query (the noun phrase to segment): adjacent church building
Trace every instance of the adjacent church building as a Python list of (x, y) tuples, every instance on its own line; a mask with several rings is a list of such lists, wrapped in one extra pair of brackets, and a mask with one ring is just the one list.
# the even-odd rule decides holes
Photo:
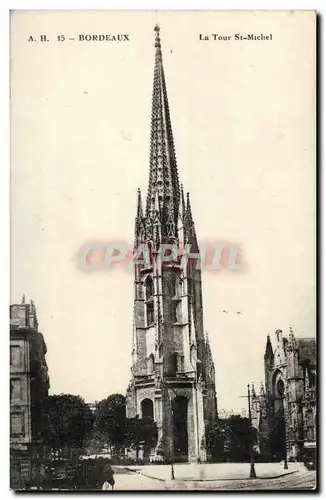
[(282, 461), (286, 457), (290, 460), (300, 460), (305, 447), (316, 443), (316, 385), (317, 381), (316, 366), (316, 343), (315, 338), (300, 338), (295, 336), (290, 326), (289, 336), (284, 336), (281, 330), (276, 330), (273, 349), (271, 340), (268, 335), (264, 359), (265, 371), (265, 387), (261, 387), (259, 394), (252, 390), (252, 422), (257, 434), (256, 450), (260, 456), (266, 460), (274, 459)]
[[(149, 182), (145, 205), (139, 190), (135, 226), (133, 334), (131, 380), (127, 393), (127, 417), (153, 417), (158, 427), (158, 440), (156, 448), (151, 451), (151, 458), (156, 459), (191, 461), (206, 460), (205, 424), (216, 419), (217, 411), (215, 384), (215, 371), (208, 336), (204, 333), (203, 318), (202, 285), (198, 243), (193, 219), (189, 193), (185, 197), (179, 180), (162, 57), (159, 27), (155, 27), (155, 60), (152, 107)], [(196, 258), (182, 258), (186, 247), (189, 254), (197, 254)], [(177, 255), (166, 250), (166, 244), (177, 251)]]

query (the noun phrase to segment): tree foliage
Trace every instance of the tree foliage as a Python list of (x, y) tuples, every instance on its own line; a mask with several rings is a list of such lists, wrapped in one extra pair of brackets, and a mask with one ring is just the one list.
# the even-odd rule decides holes
[(126, 422), (126, 401), (124, 396), (120, 394), (114, 394), (99, 402), (95, 414), (95, 430), (97, 434), (105, 437), (106, 441), (110, 443), (117, 452), (123, 445), (125, 440)]
[(243, 418), (240, 416), (235, 415), (225, 419), (218, 419), (217, 421), (207, 424), (205, 431), (206, 442), (207, 448), (211, 456), (213, 461), (245, 462), (250, 460), (250, 440), (253, 436), (253, 434), (249, 432), (249, 423), (247, 418)]
[(225, 438), (222, 429), (221, 421), (220, 420), (213, 422), (209, 422), (206, 426), (205, 431), (206, 445), (208, 453), (211, 455), (213, 461), (215, 461), (219, 458), (223, 456), (224, 450), (224, 446)]
[(131, 418), (126, 418), (126, 400), (124, 396), (120, 394), (114, 394), (99, 402), (95, 414), (94, 436), (101, 439), (103, 444), (107, 443), (111, 445), (115, 454), (118, 455), (123, 447), (135, 449), (138, 455), (139, 449), (143, 448), (145, 457), (149, 454), (151, 448), (156, 446), (158, 437), (157, 426), (153, 419), (149, 417), (139, 418), (138, 416)]
[(147, 457), (151, 449), (155, 447), (157, 443), (158, 439), (158, 432), (156, 422), (150, 417), (145, 417), (140, 419), (137, 415), (135, 418), (131, 418), (126, 420), (126, 428), (125, 443), (127, 447), (135, 449), (137, 452), (137, 457), (140, 446), (144, 448), (144, 456)]
[(73, 448), (82, 448), (85, 444), (88, 436), (93, 426), (94, 419), (91, 411), (83, 399), (79, 396), (67, 394), (60, 394), (46, 397), (44, 408), (45, 417), (47, 421), (47, 425), (43, 432), (43, 440), (54, 450), (60, 450), (66, 447)]

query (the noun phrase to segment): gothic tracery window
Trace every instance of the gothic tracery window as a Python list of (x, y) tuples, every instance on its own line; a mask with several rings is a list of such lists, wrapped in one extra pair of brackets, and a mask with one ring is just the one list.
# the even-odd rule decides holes
[(284, 383), (280, 378), (277, 383), (277, 391), (280, 397), (284, 397), (284, 393), (285, 389), (284, 387)]
[(154, 287), (153, 280), (150, 275), (146, 280), (145, 284), (146, 292), (146, 300), (150, 300), (153, 297), (154, 293)]

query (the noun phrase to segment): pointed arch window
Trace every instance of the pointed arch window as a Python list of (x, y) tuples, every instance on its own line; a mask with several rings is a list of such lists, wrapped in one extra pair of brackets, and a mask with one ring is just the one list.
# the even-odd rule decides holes
[(146, 304), (146, 308), (147, 326), (154, 324), (154, 285), (153, 280), (151, 276), (148, 276), (145, 282), (145, 292)]
[(154, 285), (153, 280), (151, 276), (148, 276), (145, 283), (146, 296), (146, 300), (148, 300), (153, 299), (154, 293)]
[(284, 383), (282, 379), (279, 379), (276, 386), (277, 390), (277, 395), (281, 398), (283, 398), (284, 397), (285, 389)]

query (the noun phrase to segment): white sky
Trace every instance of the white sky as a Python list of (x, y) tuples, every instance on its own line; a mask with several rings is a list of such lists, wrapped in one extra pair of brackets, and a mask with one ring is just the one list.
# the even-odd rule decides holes
[[(132, 243), (138, 185), (146, 191), (148, 172), (150, 108), (154, 61), (153, 26), (160, 21), (163, 56), (180, 179), (191, 194), (193, 214), (199, 239), (235, 241), (241, 243), (246, 264), (246, 272), (203, 273), (204, 323), (210, 335), (217, 376), (218, 407), (228, 409), (243, 408), (247, 381), (259, 383), (263, 376), (263, 358), (266, 335), (282, 327), (286, 334), (290, 323), (299, 337), (315, 335), (315, 133), (314, 126), (315, 114), (314, 19), (312, 13), (112, 13), (14, 13), (12, 24), (12, 66), (11, 97), (12, 149), (11, 153), (12, 199), (11, 303), (19, 301), (23, 292), (36, 302), (40, 326), (48, 347), (48, 360), (52, 393), (68, 392), (81, 395), (88, 401), (103, 398), (113, 392), (125, 392), (129, 377), (132, 326), (133, 278), (131, 273), (118, 271), (86, 273), (77, 268), (76, 255), (84, 243), (115, 240)], [(199, 42), (198, 33), (243, 33), (247, 32), (273, 34), (273, 42)], [(56, 42), (58, 33), (73, 37), (81, 33), (130, 33), (131, 42), (105, 43)], [(47, 33), (50, 43), (28, 43), (28, 37)]]

